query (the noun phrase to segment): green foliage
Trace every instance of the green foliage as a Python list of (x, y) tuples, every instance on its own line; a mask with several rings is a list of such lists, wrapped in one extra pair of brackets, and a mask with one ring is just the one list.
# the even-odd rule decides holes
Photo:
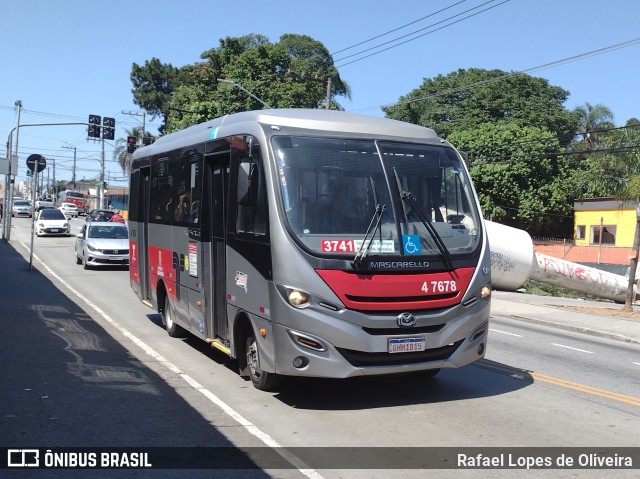
[[(265, 103), (276, 108), (317, 108), (325, 106), (327, 79), (331, 78), (332, 94), (331, 109), (343, 109), (335, 100), (336, 96), (350, 97), (349, 86), (341, 79), (331, 56), (322, 43), (307, 36), (290, 34), (283, 35), (278, 43), (272, 43), (263, 35), (251, 34), (240, 37), (228, 37), (220, 40), (219, 46), (205, 51), (201, 54), (202, 62), (184, 66), (176, 70), (153, 59), (142, 68), (134, 64), (132, 75), (134, 98), (137, 104), (152, 114), (163, 113), (166, 132), (170, 132), (217, 117), (236, 112), (265, 108)], [(233, 84), (218, 82), (219, 78), (229, 80)], [(149, 93), (155, 86), (159, 90), (154, 94)]]
[(571, 212), (572, 205), (566, 191), (567, 173), (566, 158), (557, 154), (559, 146), (557, 138), (549, 132), (536, 127), (524, 127), (510, 123), (483, 123), (472, 129), (450, 133), (449, 139), (452, 143), (469, 154), (470, 172), (480, 199), (484, 216), (500, 223), (526, 230), (533, 236), (557, 236), (572, 230)]
[[(134, 127), (132, 130), (126, 129), (126, 137), (117, 139), (113, 152), (113, 158), (120, 166), (125, 174), (129, 172), (129, 163), (131, 158), (131, 154), (127, 152), (127, 137), (132, 136), (136, 138), (138, 145), (142, 137), (142, 127)], [(153, 142), (155, 140), (154, 136), (145, 131), (144, 138), (151, 138)]]
[(527, 231), (534, 236), (555, 236), (572, 237), (572, 212), (574, 199), (604, 196), (624, 198), (640, 198), (640, 165), (640, 125), (637, 119), (631, 119), (626, 125), (639, 127), (615, 129), (612, 112), (604, 105), (587, 103), (569, 112), (563, 105), (570, 93), (561, 88), (550, 85), (547, 80), (519, 73), (509, 73), (500, 70), (462, 69), (424, 81), (422, 85), (399, 99), (398, 103), (384, 109), (388, 117), (434, 128), (442, 136), (470, 154), (471, 172), (486, 217)]
[(166, 120), (166, 109), (176, 85), (178, 74), (178, 69), (169, 64), (162, 64), (159, 59), (154, 57), (142, 66), (133, 63), (130, 76), (133, 86), (132, 90), (134, 103), (148, 112), (153, 118), (161, 116)]
[(511, 123), (522, 127), (533, 126), (551, 132), (558, 137), (566, 137), (567, 132), (574, 132), (577, 124), (576, 117), (562, 106), (570, 93), (558, 87), (550, 86), (547, 80), (519, 73), (509, 73), (499, 70), (472, 69), (460, 69), (445, 76), (440, 75), (432, 79), (425, 79), (422, 85), (405, 96), (401, 97), (396, 105), (383, 108), (388, 117), (434, 128), (443, 137), (448, 139), (451, 132), (471, 130), (484, 123)]

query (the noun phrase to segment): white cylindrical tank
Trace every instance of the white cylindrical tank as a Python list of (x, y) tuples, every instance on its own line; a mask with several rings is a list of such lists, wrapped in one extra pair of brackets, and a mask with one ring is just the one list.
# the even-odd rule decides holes
[(533, 242), (529, 234), (525, 231), (489, 221), (485, 221), (487, 230), (491, 255), (491, 274), (493, 286), (498, 289), (511, 290), (517, 290), (529, 277), (535, 260)]
[(609, 299), (619, 303), (625, 303), (628, 287), (628, 278), (604, 271), (535, 252), (532, 239), (525, 231), (485, 220), (491, 254), (491, 267), (492, 283), (494, 288), (512, 291), (516, 290), (528, 279), (558, 286)]
[(596, 296), (613, 300), (619, 303), (625, 303), (628, 287), (628, 278), (601, 270), (585, 266), (542, 254), (536, 252), (536, 263), (530, 275), (530, 279), (575, 290)]

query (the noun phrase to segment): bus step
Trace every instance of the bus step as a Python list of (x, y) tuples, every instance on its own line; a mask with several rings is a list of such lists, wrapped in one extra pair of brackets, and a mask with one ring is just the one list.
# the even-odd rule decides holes
[(211, 346), (230, 356), (231, 356), (231, 352), (230, 348), (225, 345), (220, 339), (215, 339), (207, 338), (206, 341), (211, 344)]

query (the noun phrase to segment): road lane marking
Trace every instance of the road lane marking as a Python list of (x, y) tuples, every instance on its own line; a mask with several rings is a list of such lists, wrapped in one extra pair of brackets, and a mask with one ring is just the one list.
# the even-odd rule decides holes
[(492, 328), (489, 328), (489, 330), (495, 332), (507, 335), (518, 337), (522, 338), (524, 336), (516, 334), (503, 331)]
[[(278, 454), (295, 466), (300, 473), (310, 479), (323, 479), (323, 476), (309, 466), (266, 433), (261, 430), (256, 426), (213, 393), (205, 388), (191, 377), (180, 370), (180, 368), (168, 360), (109, 316), (99, 307), (65, 281), (35, 254), (32, 256), (56, 279), (126, 337), (143, 350), (147, 354), (171, 371), (180, 377), (195, 390), (199, 392), (216, 405), (226, 414), (242, 426), (252, 435), (256, 437), (267, 446), (275, 449)], [(25, 249), (30, 250), (21, 240), (20, 243)]]
[(594, 352), (581, 349), (568, 346), (560, 344), (555, 343), (551, 343), (552, 345), (568, 349), (580, 352), (591, 354), (594, 354), (592, 353)]
[(528, 373), (536, 380), (552, 384), (590, 394), (606, 398), (636, 406), (640, 406), (640, 398), (622, 394), (611, 391), (590, 386), (535, 372), (529, 371)]

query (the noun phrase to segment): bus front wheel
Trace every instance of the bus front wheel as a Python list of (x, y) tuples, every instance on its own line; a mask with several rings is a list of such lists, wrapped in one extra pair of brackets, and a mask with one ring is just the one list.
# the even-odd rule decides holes
[(182, 327), (175, 323), (173, 319), (173, 312), (171, 304), (167, 298), (162, 313), (162, 318), (167, 332), (169, 336), (177, 338), (184, 336), (185, 331)]
[(246, 340), (246, 344), (245, 348), (247, 365), (250, 378), (255, 388), (265, 391), (274, 391), (278, 389), (282, 381), (282, 377), (274, 373), (265, 372), (260, 369), (259, 362), (259, 348), (253, 331)]

